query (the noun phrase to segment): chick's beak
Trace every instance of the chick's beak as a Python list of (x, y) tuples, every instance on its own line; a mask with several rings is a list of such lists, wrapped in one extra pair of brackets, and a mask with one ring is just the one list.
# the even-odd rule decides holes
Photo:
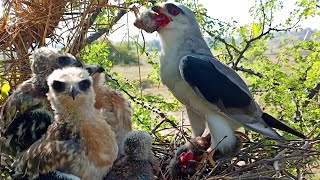
[(76, 62), (74, 64), (75, 67), (83, 67), (83, 65), (81, 61), (77, 59), (76, 58)]
[(73, 101), (78, 94), (80, 92), (73, 87), (71, 87), (70, 95), (73, 99)]
[(105, 69), (103, 67), (94, 65), (84, 64), (84, 68), (87, 70), (90, 75), (91, 76), (97, 73), (101, 73), (105, 71)]

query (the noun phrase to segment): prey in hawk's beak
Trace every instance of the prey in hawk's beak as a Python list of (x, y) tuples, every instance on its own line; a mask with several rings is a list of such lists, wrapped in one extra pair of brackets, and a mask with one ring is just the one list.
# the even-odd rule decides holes
[(77, 91), (76, 88), (72, 87), (71, 88), (70, 95), (73, 99), (74, 101), (75, 98), (79, 93), (78, 89)]
[(162, 8), (160, 6), (156, 6), (152, 8), (152, 10), (147, 11), (141, 14), (141, 16), (135, 20), (134, 24), (137, 28), (142, 29), (149, 33), (160, 30), (160, 29), (168, 24), (172, 21), (172, 19), (163, 13), (161, 11)]

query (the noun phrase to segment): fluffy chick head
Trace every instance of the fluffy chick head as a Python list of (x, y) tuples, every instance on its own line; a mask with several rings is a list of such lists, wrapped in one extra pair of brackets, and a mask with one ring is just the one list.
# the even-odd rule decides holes
[(49, 91), (48, 94), (48, 99), (51, 103), (53, 109), (56, 110), (60, 108), (60, 110), (71, 108), (77, 108), (81, 106), (85, 106), (90, 110), (94, 108), (95, 98), (95, 94), (93, 90), (92, 84), (92, 78), (86, 69), (79, 68), (75, 67), (69, 67), (53, 71), (53, 73), (49, 75), (48, 80)]
[(31, 58), (31, 69), (34, 75), (42, 75), (47, 76), (52, 73), (53, 70), (62, 68), (67, 67), (82, 67), (82, 63), (72, 55), (71, 54), (62, 52), (57, 50), (57, 49), (45, 47), (40, 47), (42, 48), (36, 49)]
[(134, 160), (149, 160), (147, 159), (151, 156), (150, 155), (152, 144), (152, 139), (150, 135), (146, 132), (140, 131), (131, 131), (133, 132), (129, 132), (126, 136), (124, 144), (124, 149), (125, 155)]
[(105, 74), (103, 72), (106, 70), (103, 67), (94, 65), (86, 64), (85, 65), (84, 63), (83, 68), (87, 69), (87, 70), (92, 78), (94, 83), (94, 87), (96, 84), (96, 86), (100, 86), (104, 84), (105, 82)]

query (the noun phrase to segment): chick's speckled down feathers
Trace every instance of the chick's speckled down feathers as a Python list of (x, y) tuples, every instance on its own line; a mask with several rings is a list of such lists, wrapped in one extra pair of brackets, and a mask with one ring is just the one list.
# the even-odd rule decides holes
[(106, 85), (104, 84), (105, 80), (105, 74), (97, 72), (97, 73), (92, 74), (93, 82), (93, 87), (96, 94), (96, 99), (95, 108), (100, 111), (101, 111), (106, 121), (111, 127), (114, 132), (115, 132), (118, 145), (119, 149), (119, 155), (124, 153), (123, 147), (126, 134), (130, 132), (132, 128), (132, 113), (130, 104), (123, 96), (123, 95), (115, 90), (111, 89)]
[(1, 110), (0, 120), (1, 134), (5, 138), (4, 147), (5, 152), (13, 156), (26, 149), (35, 141), (42, 137), (53, 120), (53, 113), (46, 96), (48, 89), (46, 78), (53, 70), (65, 67), (72, 66), (81, 67), (83, 64), (70, 54), (61, 52), (51, 48), (42, 47), (36, 50), (33, 54), (31, 60), (32, 77), (20, 84), (12, 94), (8, 98), (5, 102)]
[(96, 110), (94, 106), (95, 102), (95, 96), (92, 85), (92, 80), (87, 71), (80, 68), (66, 68), (61, 70), (56, 70), (49, 76), (48, 81), (49, 89), (48, 98), (54, 111), (54, 123), (50, 125), (44, 137), (33, 144), (30, 148), (23, 152), (19, 158), (14, 162), (13, 166), (18, 174), (25, 174), (31, 177), (38, 177), (39, 174), (45, 174), (56, 170), (76, 176), (83, 180), (92, 179), (101, 179), (108, 172), (117, 156), (118, 149), (114, 133), (104, 119), (100, 112)]
[(123, 180), (127, 179), (134, 180), (150, 180), (154, 179), (154, 175), (159, 169), (159, 165), (151, 150), (151, 137), (148, 133), (140, 131), (135, 131), (128, 133), (125, 139), (124, 146), (124, 153), (125, 155), (116, 160), (112, 168), (109, 173), (103, 180)]
[[(43, 174), (41, 174), (36, 178), (32, 180), (82, 180), (78, 177), (70, 174), (59, 172), (61, 171), (54, 171), (49, 173)], [(17, 176), (12, 177), (12, 180), (29, 180), (32, 178), (25, 176), (27, 175), (21, 174), (19, 175), (15, 175)]]

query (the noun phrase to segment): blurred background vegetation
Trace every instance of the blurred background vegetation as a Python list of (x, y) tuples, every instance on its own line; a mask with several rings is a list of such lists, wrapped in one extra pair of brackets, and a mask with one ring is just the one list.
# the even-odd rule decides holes
[[(107, 83), (111, 87), (120, 90), (133, 104), (133, 123), (134, 129), (142, 129), (152, 134), (155, 146), (154, 151), (160, 156), (166, 153), (172, 155), (173, 150), (185, 142), (185, 137), (190, 134), (187, 117), (183, 107), (168, 91), (160, 82), (158, 59), (161, 49), (158, 39), (144, 38), (147, 34), (132, 29), (134, 15), (139, 9), (151, 7), (156, 1), (139, 0), (113, 1), (57, 1), (53, 2), (45, 0), (41, 1), (36, 0), (18, 1), (9, 0), (4, 2), (0, 30), (0, 60), (1, 72), (0, 83), (1, 89), (0, 106), (19, 83), (28, 78), (30, 74), (29, 56), (38, 46), (50, 46), (58, 48), (76, 55), (87, 63), (102, 65), (106, 69)], [(239, 26), (236, 21), (223, 22), (208, 15), (208, 9), (196, 0), (185, 0), (180, 2), (190, 7), (195, 13), (206, 40), (217, 58), (224, 62), (235, 70), (244, 78), (256, 100), (264, 109), (288, 125), (306, 134), (312, 141), (309, 147), (319, 151), (320, 121), (320, 34), (319, 29), (301, 28), (300, 23), (311, 18), (320, 17), (320, 0), (296, 0), (288, 17), (281, 22), (275, 22), (275, 14), (282, 11), (286, 8), (283, 0), (255, 0), (248, 13), (252, 18), (252, 23)], [(292, 162), (284, 163), (284, 167), (294, 178), (299, 176), (316, 179), (316, 176), (310, 176), (310, 172), (318, 173), (318, 155), (313, 155), (304, 160), (303, 166), (292, 166)], [(266, 138), (251, 131), (246, 132), (253, 141), (258, 142)], [(10, 170), (9, 166), (4, 166), (0, 177), (6, 179)], [(42, 12), (50, 12), (53, 17), (48, 21), (48, 15), (37, 13), (39, 5), (43, 7)], [(49, 8), (51, 3), (57, 3), (62, 9), (55, 11)], [(289, 134), (282, 134), (288, 139), (296, 139)], [(124, 32), (122, 37), (115, 35), (118, 31)], [(25, 36), (26, 28), (30, 29), (29, 36)], [(273, 153), (266, 153), (266, 157), (274, 155)], [(274, 144), (274, 141), (265, 141), (269, 144)], [(31, 34), (36, 31), (36, 35)], [(29, 23), (27, 27), (25, 22)]]

